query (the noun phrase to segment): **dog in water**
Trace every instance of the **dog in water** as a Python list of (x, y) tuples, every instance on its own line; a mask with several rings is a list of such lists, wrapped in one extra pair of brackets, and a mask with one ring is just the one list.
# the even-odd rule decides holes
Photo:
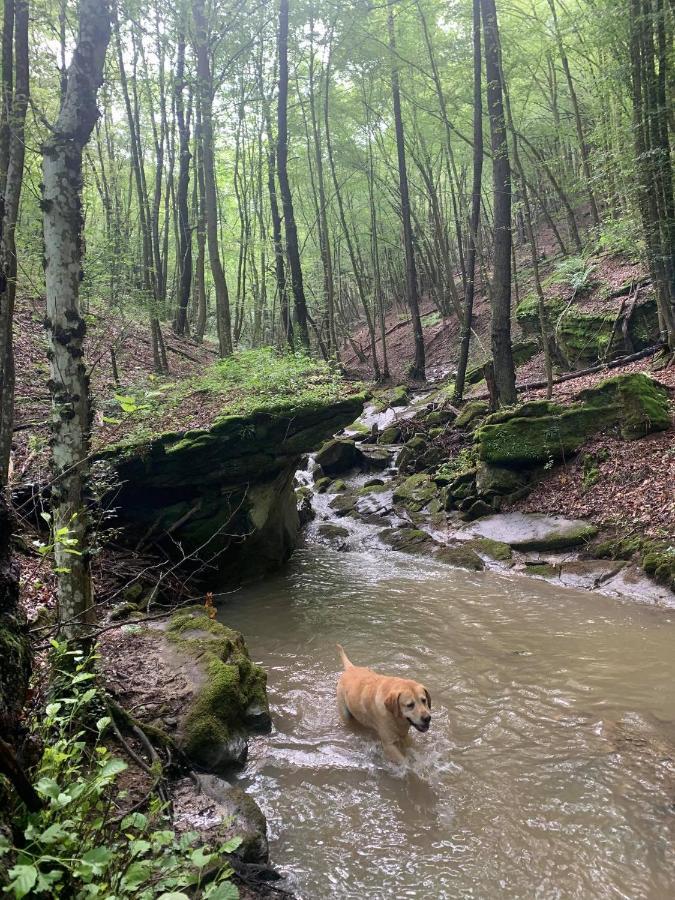
[(344, 669), (339, 679), (337, 689), (337, 702), (340, 715), (345, 724), (354, 719), (364, 726), (375, 731), (381, 740), (385, 754), (393, 762), (401, 765), (405, 760), (404, 750), (410, 743), (409, 731), (412, 726), (420, 732), (428, 731), (431, 719), (431, 700), (429, 692), (422, 684), (410, 679), (380, 675), (367, 668), (353, 665), (339, 643), (338, 648)]

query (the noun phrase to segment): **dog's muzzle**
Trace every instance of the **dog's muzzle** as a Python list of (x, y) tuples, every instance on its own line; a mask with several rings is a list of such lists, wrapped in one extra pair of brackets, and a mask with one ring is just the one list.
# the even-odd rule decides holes
[(420, 723), (418, 723), (410, 719), (407, 720), (415, 727), (418, 732), (424, 733), (428, 731), (430, 726), (430, 722), (431, 720), (429, 716), (429, 719), (425, 720)]

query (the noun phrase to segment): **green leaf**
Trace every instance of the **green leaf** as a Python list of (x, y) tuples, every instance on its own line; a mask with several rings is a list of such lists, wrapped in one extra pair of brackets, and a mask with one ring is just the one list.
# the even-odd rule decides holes
[(200, 847), (193, 851), (191, 855), (191, 860), (194, 866), (201, 868), (210, 863), (215, 858), (215, 854), (206, 852), (204, 849)]
[(99, 778), (112, 778), (124, 771), (128, 768), (127, 764), (121, 759), (115, 757), (105, 762), (99, 774)]
[[(96, 727), (99, 732), (103, 732), (108, 726), (111, 722), (111, 717), (105, 716), (98, 719), (96, 723)], [(105, 753), (105, 748), (96, 748), (98, 753), (101, 749)]]
[(243, 841), (243, 838), (239, 836), (234, 836), (226, 842), (219, 847), (219, 853), (231, 853), (240, 847)]
[(141, 831), (147, 827), (147, 818), (143, 813), (135, 812), (128, 815), (122, 820), (121, 826), (122, 830), (126, 830), (130, 828), (134, 828)]
[(122, 881), (125, 887), (130, 888), (135, 888), (139, 886), (149, 878), (153, 872), (153, 866), (151, 862), (147, 860), (134, 861), (129, 867)]
[(164, 893), (159, 896), (158, 900), (189, 900), (189, 897), (185, 893), (178, 891), (174, 892), (168, 892)]
[(68, 834), (60, 823), (56, 822), (49, 827), (39, 835), (39, 840), (44, 844), (49, 845), (62, 840), (69, 835)]
[(38, 793), (51, 799), (56, 799), (59, 795), (61, 791), (60, 787), (54, 779), (44, 776), (36, 783), (35, 788)]
[(217, 884), (212, 884), (207, 887), (203, 893), (204, 900), (238, 900), (239, 896), (238, 888), (231, 881), (225, 881)]
[(72, 684), (76, 684), (94, 679), (97, 676), (91, 672), (81, 672), (72, 677)]
[(132, 840), (129, 845), (130, 847), (130, 851), (132, 856), (138, 856), (146, 853), (152, 846), (150, 842), (142, 839)]
[(104, 846), (99, 846), (93, 848), (85, 853), (81, 860), (93, 869), (94, 874), (101, 875), (114, 857), (114, 852), (110, 849)]
[(9, 874), (12, 880), (6, 890), (14, 892), (14, 897), (20, 900), (29, 893), (36, 883), (38, 875), (38, 869), (33, 865), (16, 865), (10, 869)]

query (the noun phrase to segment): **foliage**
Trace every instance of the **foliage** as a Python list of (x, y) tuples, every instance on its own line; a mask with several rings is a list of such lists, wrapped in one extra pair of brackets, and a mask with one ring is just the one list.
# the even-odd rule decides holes
[(571, 289), (573, 296), (589, 291), (595, 283), (593, 277), (596, 267), (582, 256), (571, 256), (557, 263), (551, 281), (556, 284), (565, 285)]
[(167, 812), (157, 801), (151, 801), (148, 815), (133, 811), (117, 823), (112, 816), (116, 802), (125, 798), (116, 781), (128, 764), (112, 754), (104, 739), (112, 720), (106, 715), (103, 695), (96, 681), (94, 654), (86, 655), (54, 643), (53, 661), (55, 670), (51, 701), (33, 727), (45, 746), (34, 786), (46, 805), (40, 812), (17, 817), (17, 831), (23, 838), (14, 846), (0, 836), (0, 854), (9, 855), (13, 862), (7, 893), (18, 900), (29, 895), (81, 899), (94, 897), (175, 900), (187, 900), (198, 888), (200, 897), (216, 900), (231, 900), (239, 895), (230, 879), (233, 871), (226, 857), (239, 846), (238, 837), (213, 850), (196, 845), (197, 835), (191, 832), (178, 836), (170, 827)]
[(603, 223), (598, 236), (598, 250), (613, 255), (621, 254), (633, 261), (640, 261), (644, 248), (644, 241), (640, 234), (637, 218), (632, 216), (618, 219), (611, 219)]

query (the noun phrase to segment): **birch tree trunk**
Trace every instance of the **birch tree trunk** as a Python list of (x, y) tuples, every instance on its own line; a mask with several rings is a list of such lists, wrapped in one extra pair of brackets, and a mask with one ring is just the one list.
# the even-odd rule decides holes
[(82, 153), (98, 118), (97, 92), (103, 81), (103, 68), (110, 35), (110, 12), (106, 0), (80, 0), (78, 37), (67, 79), (67, 86), (57, 121), (43, 148), (43, 194), (42, 198), (47, 306), (48, 353), (51, 376), (54, 481), (52, 493), (55, 565), (58, 578), (58, 613), (63, 632), (69, 640), (82, 636), (82, 626), (91, 616), (92, 594), (87, 538), (88, 520), (83, 497), (88, 468), (87, 462), (90, 443), (89, 381), (83, 358), (83, 341), (86, 327), (79, 308), (79, 291), (82, 257)]

